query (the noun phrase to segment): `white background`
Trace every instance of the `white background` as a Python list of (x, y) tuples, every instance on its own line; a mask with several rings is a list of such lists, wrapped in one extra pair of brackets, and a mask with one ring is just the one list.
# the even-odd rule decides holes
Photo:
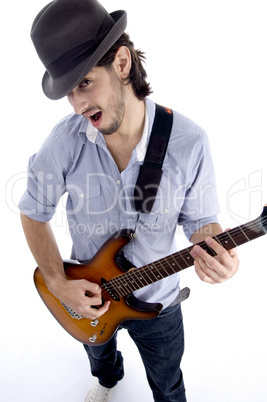
[[(267, 66), (266, 53), (267, 26), (266, 21), (266, 2), (262, 0), (134, 0), (102, 0), (109, 12), (125, 8), (128, 12), (128, 31), (138, 48), (147, 53), (147, 70), (154, 92), (152, 100), (180, 111), (206, 129), (210, 139), (216, 172), (221, 211), (220, 219), (223, 227), (234, 227), (258, 216), (267, 197), (266, 138), (267, 134), (266, 121)], [(52, 101), (43, 96), (40, 83), (44, 69), (36, 54), (29, 37), (30, 27), (35, 16), (47, 2), (43, 0), (1, 2), (1, 183), (2, 193), (1, 202), (2, 220), (1, 265), (0, 400), (4, 402), (82, 402), (93, 381), (89, 373), (87, 358), (80, 344), (72, 339), (55, 321), (39, 299), (33, 285), (32, 276), (35, 263), (27, 247), (22, 231), (16, 205), (25, 187), (25, 173), (28, 157), (37, 150), (57, 121), (72, 111), (66, 100)], [(267, 238), (263, 237), (239, 248), (240, 272), (226, 284), (213, 286), (201, 283), (191, 268), (181, 274), (182, 285), (191, 287), (191, 296), (183, 305), (187, 349), (182, 363), (189, 402), (261, 402), (267, 399), (267, 366), (266, 285), (267, 277), (266, 250)], [(137, 351), (125, 332), (119, 336), (119, 346), (125, 357), (125, 377), (116, 391), (113, 400), (119, 402), (153, 401)], [(70, 244), (63, 213), (60, 209), (54, 224), (63, 258), (69, 258)], [(177, 238), (180, 249), (188, 245), (180, 233)]]

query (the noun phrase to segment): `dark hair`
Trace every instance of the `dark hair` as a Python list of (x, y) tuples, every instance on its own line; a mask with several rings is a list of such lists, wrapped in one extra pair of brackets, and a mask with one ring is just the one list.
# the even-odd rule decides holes
[(131, 84), (135, 95), (139, 100), (144, 100), (144, 98), (152, 93), (150, 86), (150, 84), (146, 82), (147, 74), (142, 64), (145, 59), (144, 53), (140, 50), (136, 50), (133, 43), (127, 33), (123, 33), (122, 35), (109, 50), (102, 58), (96, 66), (109, 68), (112, 64), (119, 47), (125, 46), (130, 50), (132, 60), (132, 64), (127, 84)]

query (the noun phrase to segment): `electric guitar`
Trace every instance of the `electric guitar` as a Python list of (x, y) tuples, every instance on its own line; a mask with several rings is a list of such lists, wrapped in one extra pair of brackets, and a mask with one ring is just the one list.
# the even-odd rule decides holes
[[(170, 255), (137, 269), (123, 256), (122, 248), (134, 238), (133, 230), (122, 230), (114, 235), (104, 244), (90, 261), (82, 264), (74, 262), (64, 262), (65, 274), (69, 280), (84, 279), (101, 285), (103, 303), (107, 300), (111, 301), (109, 309), (104, 315), (94, 320), (88, 319), (76, 313), (55, 297), (48, 289), (38, 266), (34, 273), (34, 281), (40, 296), (52, 314), (65, 330), (79, 341), (85, 344), (98, 345), (106, 343), (112, 336), (123, 321), (131, 319), (151, 319), (158, 316), (162, 308), (161, 303), (148, 303), (137, 299), (132, 292), (185, 269), (193, 265), (194, 261), (190, 254), (192, 246)], [(260, 217), (252, 221), (215, 236), (214, 239), (226, 249), (229, 250), (261, 236), (267, 233), (267, 203)], [(215, 255), (214, 251), (204, 242), (197, 243), (211, 255)]]

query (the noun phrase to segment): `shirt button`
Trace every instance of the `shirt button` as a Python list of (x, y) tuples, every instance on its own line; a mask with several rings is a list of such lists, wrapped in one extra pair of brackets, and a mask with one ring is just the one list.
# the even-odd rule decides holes
[(120, 185), (121, 183), (121, 181), (119, 180), (117, 180), (117, 184)]
[(81, 193), (80, 196), (82, 199), (84, 197), (84, 193)]
[(169, 209), (167, 208), (166, 207), (164, 211), (166, 214), (169, 213)]

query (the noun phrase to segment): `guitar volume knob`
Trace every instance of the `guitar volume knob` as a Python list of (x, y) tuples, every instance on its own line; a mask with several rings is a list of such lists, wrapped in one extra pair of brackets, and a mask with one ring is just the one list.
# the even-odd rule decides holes
[(89, 338), (89, 340), (92, 344), (93, 343), (96, 341), (97, 337), (98, 336), (94, 335), (93, 336)]
[(99, 322), (98, 319), (93, 320), (95, 321), (91, 321), (91, 326), (96, 327)]

